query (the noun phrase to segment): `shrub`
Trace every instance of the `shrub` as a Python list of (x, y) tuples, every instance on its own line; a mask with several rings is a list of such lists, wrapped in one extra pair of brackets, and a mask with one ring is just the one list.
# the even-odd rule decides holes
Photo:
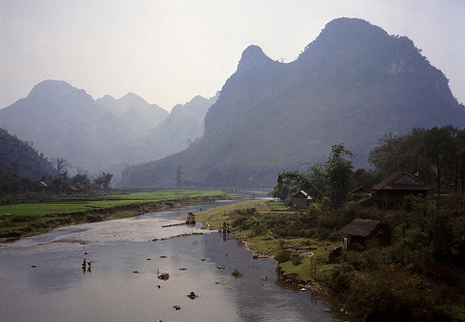
[(275, 259), (276, 261), (277, 259), (278, 263), (283, 263), (289, 261), (291, 257), (291, 252), (287, 251), (281, 251), (276, 254)]
[(299, 253), (293, 253), (291, 256), (291, 258), (292, 264), (296, 266), (302, 264), (302, 258)]
[(352, 281), (354, 277), (354, 267), (346, 263), (340, 265), (335, 269), (334, 269), (329, 280), (328, 285), (334, 292), (339, 293), (343, 293), (349, 291), (351, 287)]

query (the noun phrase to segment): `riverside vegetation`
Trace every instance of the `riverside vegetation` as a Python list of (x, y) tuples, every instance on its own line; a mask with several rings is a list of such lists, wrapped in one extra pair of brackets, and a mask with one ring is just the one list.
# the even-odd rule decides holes
[[(346, 320), (363, 321), (465, 321), (464, 293), (465, 287), (465, 263), (464, 259), (465, 245), (465, 206), (462, 196), (454, 195), (438, 202), (436, 198), (418, 199), (413, 197), (406, 201), (402, 209), (393, 211), (381, 210), (375, 207), (361, 208), (353, 202), (337, 210), (326, 208), (320, 203), (314, 204), (310, 209), (297, 212), (291, 211), (281, 202), (258, 200), (217, 208), (197, 214), (196, 219), (204, 223), (206, 227), (223, 227), (223, 221), (229, 225), (233, 236), (245, 242), (252, 251), (274, 257), (278, 262), (277, 270), (281, 280), (301, 284), (319, 286), (319, 291), (328, 293), (338, 301), (333, 308), (334, 317)], [(393, 227), (395, 241), (391, 247), (370, 250), (360, 253), (344, 251), (340, 257), (330, 257), (330, 251), (337, 246), (342, 246), (342, 238), (339, 233), (340, 229), (355, 218), (367, 218), (379, 220)], [(312, 257), (300, 256), (312, 252)]]
[(242, 197), (238, 195), (228, 194), (218, 190), (190, 190), (188, 191), (167, 191), (120, 193), (115, 192), (111, 194), (103, 193), (99, 195), (79, 195), (69, 196), (57, 195), (45, 197), (15, 196), (15, 204), (7, 205), (0, 205), (0, 238), (17, 238), (42, 233), (54, 228), (65, 225), (89, 222), (96, 222), (111, 219), (130, 217), (148, 212), (186, 205), (212, 202), (219, 199), (230, 199)]

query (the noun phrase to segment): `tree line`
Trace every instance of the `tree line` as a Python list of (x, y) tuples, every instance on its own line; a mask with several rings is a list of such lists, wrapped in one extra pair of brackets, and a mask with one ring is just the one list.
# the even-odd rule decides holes
[(288, 202), (293, 195), (300, 190), (304, 190), (308, 193), (315, 199), (323, 204), (336, 208), (343, 205), (347, 200), (349, 191), (358, 187), (362, 187), (368, 191), (373, 183), (379, 181), (380, 177), (379, 173), (371, 169), (358, 168), (354, 172), (353, 168), (352, 159), (355, 155), (342, 144), (333, 145), (327, 161), (324, 163), (303, 163), (298, 170), (290, 171), (284, 171), (278, 174), (277, 183), (273, 189), (272, 193), (273, 197), (278, 198)]
[(272, 196), (288, 201), (300, 189), (305, 190), (314, 198), (335, 207), (343, 205), (347, 200), (349, 191), (358, 187), (362, 187), (369, 192), (372, 185), (378, 183), (390, 174), (397, 171), (407, 171), (416, 176), (421, 181), (427, 185), (435, 187), (438, 195), (444, 192), (455, 191), (465, 191), (465, 129), (460, 130), (454, 126), (448, 125), (441, 127), (434, 127), (430, 129), (416, 128), (404, 135), (396, 135), (389, 133), (379, 140), (377, 146), (373, 148), (369, 155), (369, 161), (373, 168), (369, 169), (359, 168), (354, 171), (352, 161), (354, 153), (345, 148), (343, 144), (333, 145), (326, 163), (303, 163), (298, 170), (284, 171), (278, 174), (277, 183), (272, 192)]
[(378, 171), (381, 175), (386, 176), (390, 173), (397, 171), (404, 170), (416, 175), (423, 182), (428, 185), (435, 186), (438, 194), (444, 191), (464, 191), (465, 185), (465, 129), (460, 130), (457, 128), (449, 125), (438, 128), (434, 127), (430, 129), (419, 128), (415, 128), (409, 133), (405, 135), (395, 135), (389, 133), (379, 140), (378, 146), (373, 149), (369, 155), (369, 161)]
[(2, 196), (18, 195), (36, 193), (54, 193), (58, 194), (65, 193), (81, 193), (88, 194), (100, 190), (108, 190), (114, 174), (104, 172), (92, 175), (89, 175), (88, 172), (80, 168), (78, 168), (73, 176), (69, 176), (69, 171), (73, 166), (64, 158), (57, 157), (50, 161), (56, 173), (52, 175), (45, 174), (38, 180), (34, 180), (15, 171), (0, 171), (0, 201), (2, 201)]

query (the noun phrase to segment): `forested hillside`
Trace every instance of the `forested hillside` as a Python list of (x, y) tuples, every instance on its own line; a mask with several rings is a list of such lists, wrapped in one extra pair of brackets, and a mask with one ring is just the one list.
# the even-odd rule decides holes
[(35, 150), (33, 142), (23, 142), (18, 138), (9, 134), (6, 130), (0, 129), (0, 180), (3, 184), (7, 183), (9, 177), (16, 175), (34, 180), (38, 180), (43, 176), (53, 175), (56, 173), (51, 163), (45, 158), (43, 154)]

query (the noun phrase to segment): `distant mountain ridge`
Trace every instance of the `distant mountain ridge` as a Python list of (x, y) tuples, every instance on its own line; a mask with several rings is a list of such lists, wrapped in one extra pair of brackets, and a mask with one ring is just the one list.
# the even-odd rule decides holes
[[(108, 95), (95, 100), (82, 89), (78, 89), (63, 81), (45, 80), (35, 86), (28, 96), (3, 109), (0, 109), (0, 127), (29, 141), (33, 141), (35, 146), (49, 158), (60, 157), (69, 161), (75, 169), (79, 167), (89, 171), (99, 171), (115, 164), (147, 162), (183, 150), (191, 143), (203, 135), (203, 121), (206, 111), (215, 100), (209, 100), (198, 97), (190, 103), (174, 108), (174, 114), (170, 116), (169, 112), (154, 104), (150, 104), (135, 94), (129, 93), (118, 100)], [(164, 135), (165, 130), (157, 130), (158, 125), (170, 131), (172, 135)], [(169, 126), (161, 122), (168, 117)], [(189, 122), (186, 124), (186, 113)]]
[(407, 37), (390, 36), (384, 30), (361, 19), (339, 18), (328, 23), (316, 40), (309, 44), (295, 62), (285, 64), (273, 61), (257, 46), (250, 46), (243, 53), (236, 71), (225, 83), (216, 102), (209, 110), (205, 118), (205, 135), (198, 144), (178, 154), (156, 161), (131, 167), (123, 173), (123, 183), (130, 186), (172, 186), (178, 164), (184, 169), (184, 186), (239, 187), (273, 187), (278, 171), (295, 169), (303, 162), (325, 162), (333, 144), (344, 143), (346, 147), (356, 153), (355, 166), (366, 166), (369, 152), (385, 133), (405, 134), (415, 127), (427, 128), (449, 124), (462, 128), (465, 124), (465, 108), (453, 97), (448, 85), (448, 81), (442, 72), (429, 64), (427, 60)]
[(200, 96), (196, 96), (189, 102), (183, 105), (179, 104), (173, 107), (169, 115), (165, 118), (155, 127), (146, 132), (143, 136), (139, 137), (131, 146), (132, 148), (136, 147), (136, 151), (128, 162), (137, 163), (160, 159), (163, 157), (180, 152), (197, 143), (204, 136), (204, 119), (209, 107), (215, 103), (218, 97), (217, 96), (207, 99)]

